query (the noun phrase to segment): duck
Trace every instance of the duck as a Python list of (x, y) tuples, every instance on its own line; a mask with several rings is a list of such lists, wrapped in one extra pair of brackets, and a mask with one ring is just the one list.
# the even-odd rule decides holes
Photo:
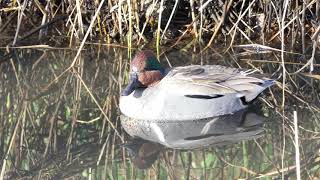
[(129, 82), (122, 92), (119, 101), (119, 107), (122, 114), (130, 118), (154, 121), (181, 121), (196, 120), (225, 115), (234, 113), (247, 107), (260, 95), (260, 93), (275, 83), (275, 80), (268, 78), (263, 74), (257, 74), (255, 70), (250, 70), (241, 69), (219, 65), (192, 65), (169, 68), (164, 68), (151, 50), (144, 50), (136, 53), (130, 64)]

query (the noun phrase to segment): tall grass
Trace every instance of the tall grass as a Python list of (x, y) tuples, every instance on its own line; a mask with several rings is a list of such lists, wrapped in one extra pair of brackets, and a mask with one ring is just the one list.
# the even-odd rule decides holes
[[(34, 34), (38, 33), (42, 42), (54, 35), (65, 36), (71, 40), (70, 47), (89, 30), (92, 39), (101, 38), (110, 43), (115, 42), (125, 43), (130, 47), (142, 39), (145, 43), (153, 39), (159, 50), (159, 44), (168, 42), (175, 43), (183, 36), (190, 36), (204, 42), (207, 47), (213, 46), (215, 41), (224, 38), (232, 47), (235, 38), (244, 40), (250, 43), (255, 42), (260, 43), (274, 41), (279, 41), (281, 32), (285, 32), (285, 36), (282, 42), (291, 36), (295, 42), (299, 42), (302, 54), (306, 53), (312, 36), (315, 42), (319, 34), (315, 32), (317, 27), (311, 24), (319, 21), (319, 4), (318, 0), (306, 1), (263, 1), (259, 0), (238, 2), (233, 0), (215, 1), (191, 0), (177, 0), (173, 2), (167, 0), (151, 1), (109, 0), (103, 3), (101, 10), (97, 7), (102, 2), (75, 0), (77, 1), (59, 1), (55, 2), (45, 1), (30, 1), (29, 3), (17, 1), (1, 1), (0, 12), (0, 34), (4, 35), (0, 46), (30, 44), (38, 43), (36, 39), (29, 41), (33, 36), (26, 32), (34, 30)], [(58, 18), (61, 16), (68, 16), (67, 20)], [(93, 18), (95, 13), (99, 13), (99, 18)], [(49, 36), (42, 36), (46, 29)], [(278, 26), (279, 16), (282, 24)], [(88, 29), (89, 24), (93, 24), (92, 28)], [(263, 39), (256, 37), (263, 34)], [(288, 9), (284, 15), (284, 8)], [(55, 22), (56, 18), (60, 20)], [(29, 35), (21, 39), (25, 35)]]

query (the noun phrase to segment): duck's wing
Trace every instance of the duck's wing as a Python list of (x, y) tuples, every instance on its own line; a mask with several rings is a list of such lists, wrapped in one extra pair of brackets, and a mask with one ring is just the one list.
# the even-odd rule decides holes
[[(223, 96), (227, 94), (234, 93), (239, 97), (246, 96), (247, 101), (250, 101), (256, 97), (259, 93), (269, 86), (268, 81), (271, 79), (263, 79), (257, 78), (251, 75), (254, 71), (243, 71), (239, 70), (239, 69), (216, 65), (207, 65), (203, 66), (195, 65), (190, 66), (173, 68), (167, 75), (164, 79), (164, 83), (170, 90), (177, 91), (185, 96), (189, 97), (193, 97), (210, 98), (219, 97)], [(249, 97), (250, 93), (253, 97)]]

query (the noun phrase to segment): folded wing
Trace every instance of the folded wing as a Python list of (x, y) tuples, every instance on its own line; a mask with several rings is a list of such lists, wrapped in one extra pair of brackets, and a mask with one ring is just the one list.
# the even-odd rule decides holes
[(210, 99), (210, 97), (215, 98), (221, 97), (227, 94), (234, 93), (239, 97), (245, 97), (247, 101), (251, 101), (262, 92), (262, 91), (273, 83), (273, 80), (265, 78), (261, 79), (257, 78), (252, 74), (252, 70), (249, 74), (248, 71), (240, 71), (239, 69), (226, 67), (217, 65), (205, 65), (207, 66), (191, 65), (193, 66), (179, 67), (172, 69), (162, 81), (166, 88), (166, 89), (175, 93), (180, 94), (187, 97), (198, 98), (205, 98)]

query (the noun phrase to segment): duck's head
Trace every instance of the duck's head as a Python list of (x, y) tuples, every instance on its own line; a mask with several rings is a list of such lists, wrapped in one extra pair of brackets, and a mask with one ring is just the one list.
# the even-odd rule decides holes
[(134, 90), (138, 88), (147, 87), (161, 80), (164, 75), (164, 69), (159, 62), (153, 52), (148, 50), (144, 50), (137, 53), (133, 59), (131, 63), (130, 72), (130, 78), (129, 83), (122, 93), (122, 96), (127, 96), (131, 94)]

